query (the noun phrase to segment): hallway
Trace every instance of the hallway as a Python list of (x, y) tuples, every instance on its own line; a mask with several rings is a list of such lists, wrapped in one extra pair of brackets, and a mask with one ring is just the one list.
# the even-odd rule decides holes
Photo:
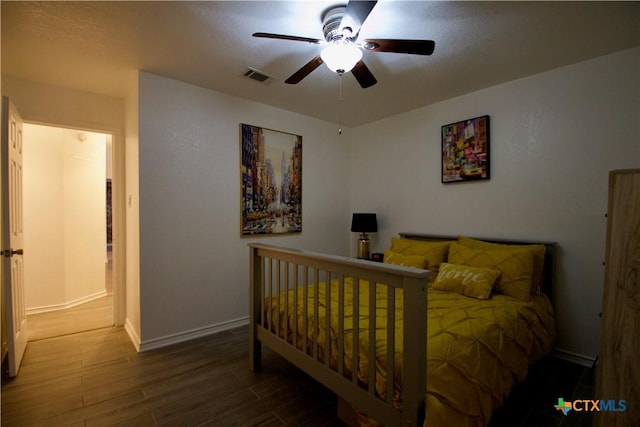
[(28, 341), (34, 341), (112, 326), (114, 324), (113, 317), (113, 292), (111, 251), (108, 251), (108, 261), (105, 265), (105, 288), (107, 295), (97, 299), (68, 309), (28, 315), (27, 317), (29, 334)]

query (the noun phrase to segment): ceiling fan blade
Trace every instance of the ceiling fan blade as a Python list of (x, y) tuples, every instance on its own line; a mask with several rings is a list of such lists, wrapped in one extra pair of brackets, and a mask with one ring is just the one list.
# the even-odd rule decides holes
[(362, 60), (359, 60), (351, 71), (354, 76), (359, 83), (362, 88), (367, 88), (376, 84), (377, 82), (376, 78), (373, 75), (369, 69)]
[(285, 83), (292, 84), (296, 84), (298, 83), (323, 63), (323, 61), (319, 54), (310, 61), (302, 67), (287, 79), (286, 78)]
[(278, 39), (290, 40), (295, 41), (301, 41), (315, 44), (319, 44), (323, 40), (317, 39), (304, 37), (276, 34), (260, 32), (253, 33), (253, 37), (265, 38)]
[(423, 55), (430, 55), (433, 53), (435, 46), (435, 42), (431, 40), (418, 40), (374, 39), (367, 39), (362, 42), (362, 47), (368, 51), (381, 52), (388, 52)]
[(345, 12), (340, 24), (341, 33), (346, 28), (350, 28), (352, 34), (348, 38), (355, 39), (362, 25), (378, 1), (372, 1), (350, 0), (347, 5)]

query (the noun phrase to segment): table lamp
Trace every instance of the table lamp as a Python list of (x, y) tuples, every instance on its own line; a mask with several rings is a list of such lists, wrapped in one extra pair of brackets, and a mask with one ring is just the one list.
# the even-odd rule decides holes
[(357, 259), (369, 259), (370, 242), (367, 233), (372, 232), (377, 232), (377, 222), (375, 213), (354, 213), (352, 219), (351, 228), (351, 232), (356, 232), (361, 233), (359, 238)]

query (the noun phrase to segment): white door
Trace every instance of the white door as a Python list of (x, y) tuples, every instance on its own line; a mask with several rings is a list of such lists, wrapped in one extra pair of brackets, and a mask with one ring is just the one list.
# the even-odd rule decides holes
[(2, 181), (2, 242), (4, 270), (5, 300), (7, 317), (6, 322), (8, 346), (9, 376), (16, 376), (27, 345), (27, 322), (24, 295), (23, 236), (23, 205), (22, 134), (22, 121), (16, 109), (7, 97), (2, 98), (2, 145), (1, 149)]

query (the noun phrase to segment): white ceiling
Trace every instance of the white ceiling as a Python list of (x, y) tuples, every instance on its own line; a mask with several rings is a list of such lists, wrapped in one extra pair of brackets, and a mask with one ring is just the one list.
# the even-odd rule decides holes
[[(347, 1), (320, 1), (104, 2), (27, 2), (1, 1), (1, 19), (2, 74), (67, 87), (124, 98), (131, 76), (139, 69), (329, 121), (355, 126), (493, 85), (605, 54), (640, 45), (640, 2), (467, 2), (379, 1), (362, 27), (359, 38), (387, 38), (432, 39), (436, 44), (434, 55), (426, 56), (365, 52), (363, 59), (377, 79), (379, 84), (363, 90), (350, 73), (342, 77), (342, 103), (339, 102), (339, 77), (322, 65), (297, 85), (287, 85), (283, 81), (320, 52), (321, 46), (295, 41), (252, 38), (252, 33), (260, 31), (322, 39), (321, 16), (326, 9)], [(264, 84), (242, 76), (249, 66), (274, 77)]]

